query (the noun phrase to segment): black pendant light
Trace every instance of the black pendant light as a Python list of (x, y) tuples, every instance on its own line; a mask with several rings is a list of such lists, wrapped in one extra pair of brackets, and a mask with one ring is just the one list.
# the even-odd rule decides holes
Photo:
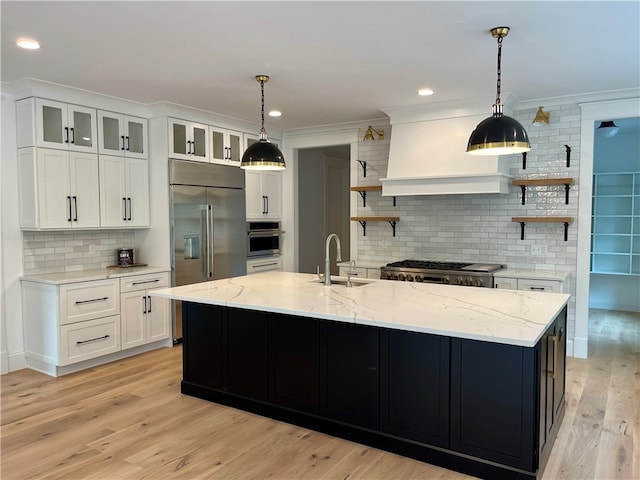
[(254, 78), (261, 84), (261, 119), (262, 123), (258, 141), (249, 146), (245, 151), (242, 157), (240, 167), (244, 169), (261, 170), (281, 170), (285, 169), (285, 161), (283, 156), (278, 147), (267, 140), (267, 133), (264, 127), (264, 84), (269, 80), (269, 76), (265, 75), (258, 75)]
[(619, 126), (615, 125), (614, 121), (602, 121), (596, 131), (598, 134), (606, 138), (610, 138), (616, 135), (619, 130)]
[(500, 101), (501, 73), (501, 55), (502, 41), (509, 31), (509, 27), (496, 27), (491, 30), (492, 36), (498, 40), (497, 80), (497, 89), (496, 102), (493, 106), (493, 115), (479, 123), (470, 136), (466, 151), (473, 155), (506, 155), (526, 152), (531, 149), (527, 133), (524, 128), (516, 119), (503, 115), (503, 106)]

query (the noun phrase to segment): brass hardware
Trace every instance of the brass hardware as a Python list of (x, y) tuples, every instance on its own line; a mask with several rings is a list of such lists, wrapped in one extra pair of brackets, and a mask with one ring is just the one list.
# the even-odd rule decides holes
[(375, 140), (374, 133), (378, 138), (380, 140), (384, 139), (384, 131), (382, 130), (376, 130), (371, 126), (369, 126), (365, 134), (364, 139), (365, 141), (370, 140)]
[(542, 106), (540, 106), (533, 120), (533, 125), (536, 125), (549, 124), (550, 112), (544, 112)]
[(257, 82), (264, 82), (264, 83), (268, 82), (269, 78), (269, 76), (267, 75), (256, 75), (255, 78)]
[(501, 27), (496, 27), (491, 29), (491, 33), (494, 39), (495, 38), (503, 38), (507, 36), (510, 30), (510, 27), (503, 26)]
[(553, 363), (553, 370), (552, 372), (548, 372), (550, 376), (554, 379), (556, 378), (556, 374), (558, 363), (558, 346), (559, 340), (558, 335), (554, 334), (553, 335), (549, 335), (550, 338), (553, 342), (553, 356), (554, 354)]

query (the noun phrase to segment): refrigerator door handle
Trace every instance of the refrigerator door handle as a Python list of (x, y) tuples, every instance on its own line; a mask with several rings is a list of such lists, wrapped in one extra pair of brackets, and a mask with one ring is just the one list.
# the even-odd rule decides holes
[(213, 205), (209, 204), (208, 203), (207, 208), (208, 221), (207, 228), (208, 262), (208, 274), (209, 278), (213, 278), (213, 271), (214, 263), (213, 259), (214, 255), (214, 232)]
[(200, 243), (201, 272), (203, 278), (208, 278), (208, 258), (209, 254), (208, 239), (208, 217), (207, 210), (203, 209), (200, 213), (201, 213), (201, 236), (202, 240)]

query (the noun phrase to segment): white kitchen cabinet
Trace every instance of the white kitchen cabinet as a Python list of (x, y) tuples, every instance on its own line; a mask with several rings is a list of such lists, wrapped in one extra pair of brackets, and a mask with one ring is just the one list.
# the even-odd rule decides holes
[(100, 192), (100, 223), (102, 227), (148, 227), (150, 222), (149, 171), (148, 160), (144, 159), (119, 157), (107, 155), (100, 155), (99, 160)]
[(366, 267), (357, 267), (339, 266), (339, 276), (347, 277), (350, 270), (352, 278), (353, 277), (365, 278), (370, 279), (380, 279), (380, 268)]
[(265, 257), (247, 260), (247, 274), (253, 274), (261, 272), (270, 271), (282, 271), (283, 267), (282, 258), (279, 256), (265, 256)]
[(22, 286), (25, 341), (25, 354), (28, 366), (48, 374), (56, 376), (72, 369), (65, 369), (73, 364), (121, 351), (120, 336), (120, 299), (118, 279), (97, 280), (59, 285), (51, 283), (34, 282), (23, 279)]
[(148, 158), (147, 119), (105, 111), (98, 111), (99, 139), (99, 154), (114, 155), (135, 158)]
[(169, 338), (171, 334), (171, 300), (150, 296), (149, 292), (155, 288), (164, 288), (169, 286), (169, 275), (165, 273), (159, 273), (120, 278), (120, 282), (122, 313), (121, 311), (121, 339), (122, 349), (130, 348)]
[(236, 166), (239, 166), (244, 151), (243, 147), (244, 133), (218, 127), (209, 126), (209, 135), (211, 156), (210, 161), (214, 163)]
[(494, 275), (494, 288), (517, 290), (562, 293), (566, 293), (566, 274), (560, 274), (541, 272), (515, 271), (511, 272), (507, 271), (502, 271)]
[(96, 154), (41, 148), (23, 148), (18, 150), (19, 213), (21, 229), (61, 229), (80, 228), (87, 229), (100, 227), (100, 208), (98, 156)]
[(280, 219), (282, 212), (282, 179), (281, 172), (259, 171), (251, 171), (247, 170), (245, 178), (247, 219)]
[(97, 142), (96, 109), (38, 98), (27, 98), (17, 102), (17, 144), (18, 148), (35, 146), (40, 147), (90, 153), (97, 153)]
[(169, 118), (168, 124), (169, 146), (169, 157), (172, 158), (205, 162), (209, 162), (210, 158), (208, 140), (209, 127), (206, 125), (179, 119)]

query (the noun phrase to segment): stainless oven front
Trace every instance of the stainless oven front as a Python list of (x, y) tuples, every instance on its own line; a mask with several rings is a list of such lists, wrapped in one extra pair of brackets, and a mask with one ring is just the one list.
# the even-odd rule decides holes
[(247, 233), (248, 237), (247, 244), (247, 257), (253, 257), (275, 255), (280, 254), (280, 249), (281, 233), (280, 222), (274, 221), (254, 221), (252, 222), (247, 222)]

